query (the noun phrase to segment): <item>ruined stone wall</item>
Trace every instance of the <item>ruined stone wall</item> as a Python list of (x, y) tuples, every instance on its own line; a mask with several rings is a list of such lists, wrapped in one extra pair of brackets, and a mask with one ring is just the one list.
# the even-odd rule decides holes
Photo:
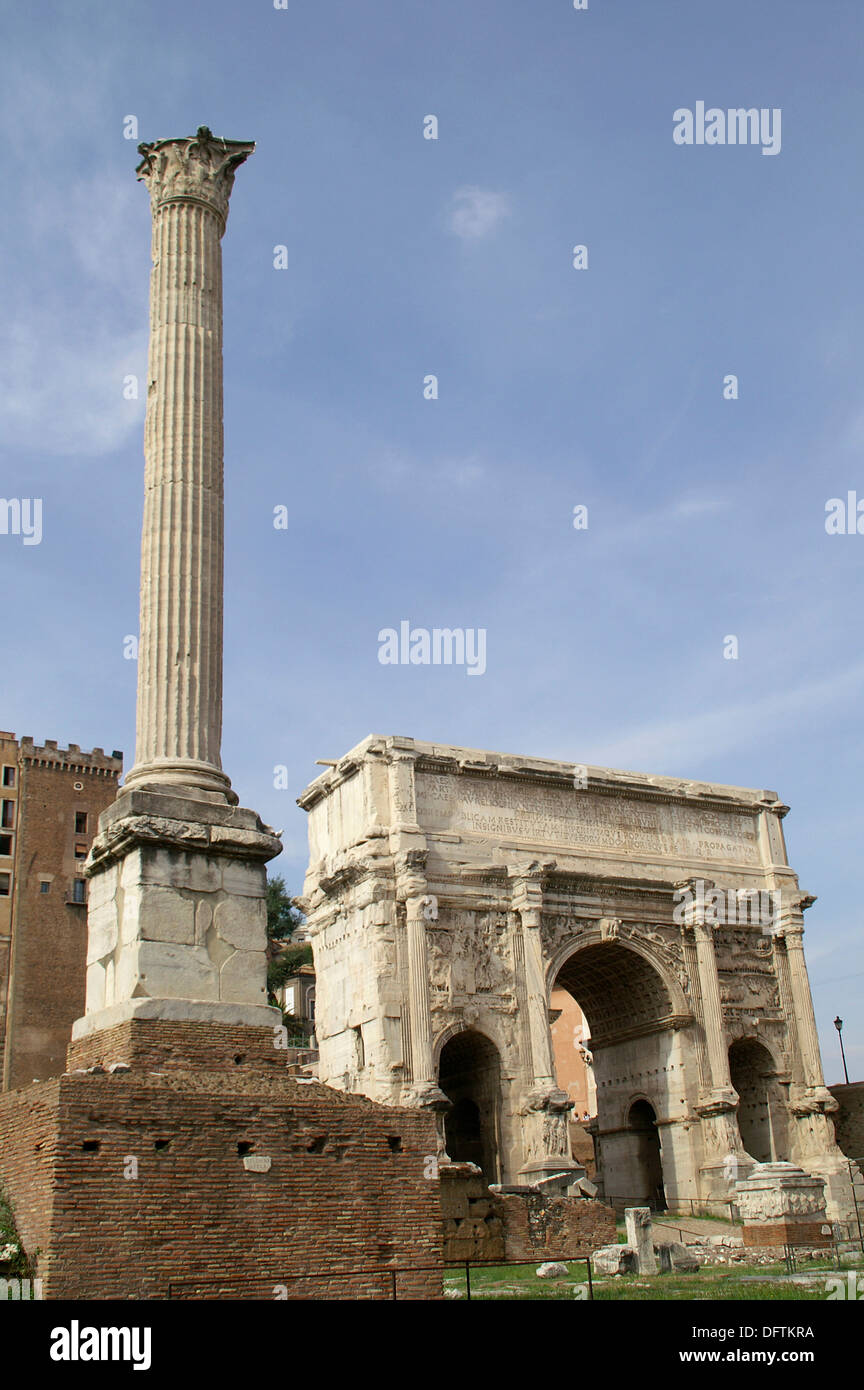
[(545, 1260), (555, 1258), (579, 1258), (606, 1244), (614, 1243), (616, 1239), (615, 1212), (598, 1200), (508, 1194), (494, 1195), (492, 1209), (504, 1224), (506, 1257), (513, 1260)]
[[(116, 1061), (132, 1056), (132, 1070), (73, 1074), (0, 1097), (0, 1174), (27, 1250), (40, 1246), (39, 1271), (48, 1298), (159, 1298), (174, 1297), (274, 1298), (281, 1284), (289, 1298), (391, 1297), (390, 1275), (369, 1273), (337, 1278), (337, 1272), (389, 1265), (441, 1265), (442, 1237), (439, 1185), (427, 1158), (435, 1153), (435, 1121), (424, 1112), (399, 1110), (301, 1081), (254, 1060), (255, 1047), (241, 1037), (268, 1030), (230, 1029), (207, 1058), (207, 1025), (155, 1022), (143, 1047), (131, 1039), (137, 1024), (117, 1028), (102, 1050)], [(440, 1297), (442, 1276), (435, 1270), (398, 1276), (398, 1297)], [(169, 1056), (172, 1051), (210, 1069), (187, 1069)], [(159, 1069), (156, 1048), (168, 1049)], [(290, 1277), (316, 1271), (317, 1279)], [(75, 1046), (97, 1046), (88, 1038)]]
[(479, 1173), (471, 1170), (469, 1165), (457, 1164), (441, 1168), (441, 1200), (445, 1234), (444, 1253), (447, 1260), (542, 1260), (552, 1258), (577, 1258), (616, 1240), (615, 1212), (598, 1200), (551, 1197), (538, 1193), (512, 1194), (489, 1191)]
[(846, 1156), (858, 1162), (864, 1159), (864, 1082), (840, 1084), (828, 1088), (841, 1108), (832, 1116), (839, 1146)]

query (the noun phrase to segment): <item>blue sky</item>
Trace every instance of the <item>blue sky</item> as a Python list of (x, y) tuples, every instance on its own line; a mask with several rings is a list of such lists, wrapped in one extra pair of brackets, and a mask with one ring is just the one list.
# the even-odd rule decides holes
[[(0, 495), (44, 499), (42, 545), (0, 535), (5, 644), (0, 722), (9, 730), (133, 753), (135, 663), (123, 660), (123, 636), (136, 631), (144, 402), (123, 400), (124, 375), (145, 375), (150, 215), (123, 117), (137, 116), (141, 141), (194, 132), (199, 123), (258, 148), (238, 174), (224, 246), (227, 558), (224, 764), (243, 802), (286, 833), (279, 869), (299, 892), (306, 858), (304, 818), (293, 798), (320, 769), (371, 731), (774, 789), (793, 807), (786, 826), (791, 862), (818, 901), (806, 916), (808, 957), (829, 1082), (841, 1078), (832, 1016), (843, 1014), (852, 1077), (864, 1074), (864, 955), (857, 873), (862, 837), (862, 537), (825, 534), (825, 501), (863, 486), (860, 59), (864, 14), (857, 0), (767, 1), (595, 0), (581, 13), (567, 0), (314, 0), (273, 0), (49, 4), (4, 4), (1, 97), (6, 159), (0, 250), (5, 277), (0, 344)], [(487, 629), (487, 671), (379, 665), (377, 633), (406, 619), (417, 625)], [(705, 104), (782, 109), (782, 150), (675, 145), (673, 111)], [(572, 269), (573, 245), (589, 246), (589, 270)], [(723, 400), (725, 374), (739, 376), (739, 400)], [(287, 765), (291, 791), (274, 790), (274, 766)], [(589, 506), (588, 530), (572, 529), (574, 505)], [(438, 375), (439, 400), (423, 400), (423, 378)], [(438, 116), (439, 140), (423, 140), (425, 115)], [(739, 660), (724, 660), (723, 639), (738, 636)], [(273, 269), (273, 246), (285, 244), (289, 269)], [(288, 530), (272, 526), (278, 504), (289, 506)]]

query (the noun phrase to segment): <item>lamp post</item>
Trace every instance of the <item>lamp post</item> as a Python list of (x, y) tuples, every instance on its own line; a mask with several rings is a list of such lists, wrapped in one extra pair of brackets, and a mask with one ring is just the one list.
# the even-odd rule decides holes
[(846, 1065), (845, 1052), (842, 1036), (843, 1020), (838, 1016), (833, 1020), (834, 1025), (838, 1032), (845, 1079), (846, 1084), (849, 1084), (848, 1070)]

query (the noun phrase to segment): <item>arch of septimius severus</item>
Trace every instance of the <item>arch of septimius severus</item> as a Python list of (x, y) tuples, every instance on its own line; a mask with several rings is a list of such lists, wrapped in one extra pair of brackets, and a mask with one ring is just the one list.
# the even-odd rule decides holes
[[(851, 1216), (853, 1170), (837, 1146), (830, 1115), (836, 1104), (825, 1086), (803, 947), (803, 912), (810, 904), (787, 860), (781, 821), (787, 810), (773, 792), (613, 771), (505, 755), (392, 737), (369, 737), (315, 780), (298, 800), (309, 816), (310, 862), (304, 892), (318, 978), (316, 1016), (322, 1081), (391, 1104), (430, 1105), (442, 1114), (442, 1147), (451, 1158), (478, 1162), (490, 1182), (523, 1183), (575, 1170), (568, 1139), (569, 1099), (557, 1083), (550, 1031), (550, 991), (563, 987), (576, 999), (590, 1024), (597, 1112), (592, 1122), (601, 1192), (608, 1200), (724, 1201), (755, 1161), (788, 1160), (826, 1178), (829, 1216)], [(747, 909), (769, 902), (771, 914)]]

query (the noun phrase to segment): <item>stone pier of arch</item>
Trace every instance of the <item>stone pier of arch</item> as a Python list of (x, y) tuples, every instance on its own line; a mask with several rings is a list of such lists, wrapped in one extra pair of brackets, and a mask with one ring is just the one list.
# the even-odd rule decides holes
[[(734, 1183), (767, 1157), (790, 1161), (825, 1179), (830, 1219), (852, 1219), (852, 1179), (861, 1180), (836, 1144), (831, 1116), (837, 1105), (825, 1087), (802, 944), (804, 911), (811, 905), (787, 859), (782, 823), (787, 810), (774, 791), (693, 782), (468, 749), (400, 737), (370, 736), (318, 777), (298, 799), (309, 819), (310, 862), (303, 897), (315, 954), (321, 1080), (389, 1104), (430, 1108), (438, 1116), (440, 1153), (456, 1161), (470, 1159), (470, 1143), (488, 1180), (521, 1186), (581, 1170), (571, 1157), (568, 1128), (571, 1099), (558, 1084), (550, 1021), (550, 996), (555, 985), (570, 992), (588, 1018), (597, 1112), (592, 1121), (600, 1195), (616, 1205), (689, 1205), (716, 1212), (734, 1197)], [(770, 924), (745, 907), (737, 919), (705, 910), (709, 892), (773, 896)], [(454, 1038), (459, 1040), (458, 1087), (453, 1087)], [(476, 1057), (476, 1095), (471, 1094), (470, 1057)], [(480, 1116), (482, 1134), (468, 1132)]]

